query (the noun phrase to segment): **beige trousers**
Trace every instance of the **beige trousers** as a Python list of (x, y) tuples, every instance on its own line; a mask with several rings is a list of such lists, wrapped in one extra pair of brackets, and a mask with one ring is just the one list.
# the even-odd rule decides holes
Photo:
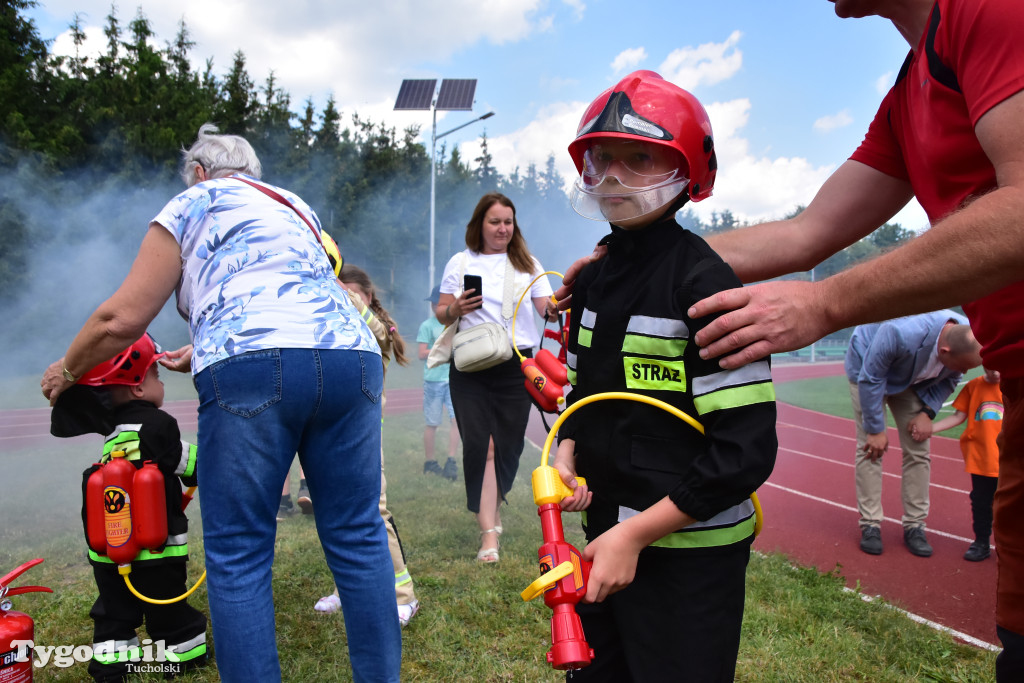
[[(917, 442), (912, 439), (908, 430), (909, 423), (925, 406), (914, 392), (909, 389), (897, 394), (885, 397), (884, 401), (891, 411), (898, 431), (902, 454), (902, 467), (901, 488), (903, 507), (902, 524), (904, 528), (924, 527), (929, 508), (930, 458), (929, 450), (930, 440)], [(857, 450), (855, 460), (855, 477), (860, 526), (880, 526), (883, 519), (882, 496), (883, 471), (881, 458), (875, 461), (870, 460), (863, 451), (867, 436), (863, 428), (862, 413), (857, 383), (849, 383), (857, 434)]]
[(382, 466), (381, 479), (381, 494), (379, 500), (379, 510), (387, 529), (389, 549), (394, 569), (396, 600), (398, 605), (409, 604), (415, 600), (414, 586), (413, 581), (405, 563), (404, 553), (393, 517), (387, 508), (386, 491), (386, 481)]

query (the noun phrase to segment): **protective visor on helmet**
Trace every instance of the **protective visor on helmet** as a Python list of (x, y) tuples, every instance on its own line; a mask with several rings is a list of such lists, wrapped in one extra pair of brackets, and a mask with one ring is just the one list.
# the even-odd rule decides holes
[(689, 182), (686, 172), (687, 165), (681, 154), (666, 145), (639, 140), (608, 137), (610, 138), (592, 138), (582, 155), (581, 173), (574, 185), (570, 200), (574, 210), (585, 218), (612, 222), (623, 221), (645, 215), (668, 204), (684, 191)]

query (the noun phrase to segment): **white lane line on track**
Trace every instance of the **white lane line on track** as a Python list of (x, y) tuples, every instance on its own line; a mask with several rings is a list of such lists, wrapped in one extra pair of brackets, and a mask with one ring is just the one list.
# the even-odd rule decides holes
[[(845, 467), (849, 469), (853, 469), (855, 464), (843, 461), (780, 446), (778, 450), (781, 452), (784, 451), (805, 457)], [(944, 490), (965, 495), (969, 495), (969, 491), (953, 487), (938, 484), (931, 482), (930, 487)], [(901, 479), (901, 474), (883, 472), (883, 476), (895, 479)]]
[[(946, 633), (956, 638), (974, 646), (998, 653), (1002, 648), (959, 631), (950, 628), (916, 614), (900, 608), (887, 602), (882, 598), (884, 606), (902, 613), (915, 622), (925, 625), (938, 631)], [(843, 591), (854, 593), (861, 599), (866, 602), (872, 602), (881, 596), (869, 596), (847, 587), (843, 587)]]
[[(828, 431), (820, 430), (798, 424), (786, 422), (777, 422), (777, 427), (786, 427), (815, 434), (823, 435), (832, 438), (850, 442), (856, 444), (856, 438)], [(934, 459), (947, 460), (953, 462), (962, 462), (962, 458), (958, 458), (934, 453), (929, 454)], [(899, 452), (898, 442), (895, 442), (891, 448)]]
[[(801, 497), (825, 504), (847, 511), (859, 514), (857, 508), (834, 501), (829, 499), (823, 498), (787, 487), (769, 481), (761, 485), (770, 487)], [(929, 534), (941, 536), (969, 544), (975, 540), (954, 534), (936, 529), (932, 527), (926, 527)], [(883, 517), (884, 521), (889, 522), (902, 528), (902, 523), (899, 519), (888, 517)]]

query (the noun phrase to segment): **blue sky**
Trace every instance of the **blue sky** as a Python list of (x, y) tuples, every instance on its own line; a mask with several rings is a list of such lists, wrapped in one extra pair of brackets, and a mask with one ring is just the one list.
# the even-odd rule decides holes
[[(308, 96), (320, 107), (332, 93), (342, 110), (396, 126), (422, 125), (429, 146), (430, 113), (391, 111), (403, 78), (478, 78), (474, 112), (439, 112), (438, 132), (444, 132), (491, 110), (497, 115), (444, 138), (446, 143), (459, 145), (465, 159), (478, 156), (478, 135), (486, 130), (495, 165), (504, 173), (535, 163), (541, 168), (551, 152), (566, 179), (575, 173), (566, 150), (585, 107), (597, 94), (637, 67), (654, 70), (697, 95), (710, 113), (719, 153), (720, 169), (713, 198), (693, 206), (701, 216), (726, 209), (750, 221), (777, 217), (810, 200), (823, 181), (856, 147), (909, 48), (890, 23), (878, 18), (839, 20), (826, 0), (613, 1), (609, 0), (429, 0), (295, 0), (285, 3), (262, 0), (144, 0), (117, 6), (122, 27), (140, 10), (148, 17), (160, 43), (172, 40), (183, 18), (197, 44), (191, 56), (199, 69), (212, 57), (215, 74), (224, 75), (236, 50), (244, 51), (252, 80), (261, 85), (272, 69), (298, 110)], [(42, 0), (30, 15), (58, 53), (73, 50), (65, 32), (78, 12), (96, 50), (105, 48), (102, 29), (111, 4), (105, 0)], [(925, 216), (915, 202), (896, 217), (906, 228), (926, 228)]]

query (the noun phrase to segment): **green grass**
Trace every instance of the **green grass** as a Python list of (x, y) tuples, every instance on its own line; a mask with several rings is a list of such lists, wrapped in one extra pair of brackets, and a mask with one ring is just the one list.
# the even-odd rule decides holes
[[(844, 373), (837, 376), (803, 380), (775, 384), (777, 399), (790, 404), (831, 415), (852, 419), (853, 415), (848, 381)], [(958, 439), (966, 425), (961, 425), (937, 434), (940, 436)], [(974, 369), (964, 375), (964, 383), (982, 374), (981, 369)], [(954, 413), (950, 406), (946, 406), (937, 414), (936, 420)], [(890, 413), (886, 411), (887, 424), (891, 427), (896, 427)], [(959, 386), (945, 402), (951, 403), (959, 391)]]
[[(529, 473), (539, 461), (539, 452), (529, 445), (523, 455), (519, 477), (504, 510), (501, 562), (487, 567), (474, 561), (478, 540), (474, 518), (465, 508), (464, 486), (422, 474), (421, 415), (414, 413), (387, 418), (384, 431), (389, 504), (398, 524), (422, 609), (404, 632), (402, 681), (563, 681), (545, 662), (550, 612), (538, 601), (523, 603), (518, 594), (537, 576), (536, 551), (541, 532), (529, 489)], [(745, 619), (737, 672), (738, 681), (865, 681), (878, 682), (935, 681), (955, 682), (991, 680), (995, 654), (955, 642), (952, 638), (917, 624), (879, 602), (867, 604), (844, 589), (841, 576), (792, 566), (785, 557), (754, 555), (750, 561)], [(15, 608), (30, 613), (36, 621), (36, 642), (49, 645), (89, 644), (92, 636), (88, 612), (96, 592), (84, 554), (80, 517), (80, 473), (97, 453), (98, 439), (53, 440), (37, 448), (2, 453), (4, 491), (0, 504), (0, 574), (35, 556), (47, 560), (17, 582), (51, 586), (56, 593), (15, 596)], [(279, 524), (273, 588), (281, 663), (286, 681), (350, 681), (342, 618), (313, 612), (314, 601), (331, 590), (331, 579), (310, 517), (295, 516)], [(87, 678), (84, 664), (63, 669), (51, 666), (36, 671), (36, 681), (81, 681)], [(190, 580), (194, 582), (203, 567), (197, 504), (203, 491), (188, 513), (193, 521)], [(582, 545), (577, 516), (566, 515), (565, 523), (571, 542)], [(204, 586), (189, 601), (208, 614)], [(217, 681), (213, 668), (181, 680)], [(446, 430), (439, 430), (438, 453), (445, 453)]]

